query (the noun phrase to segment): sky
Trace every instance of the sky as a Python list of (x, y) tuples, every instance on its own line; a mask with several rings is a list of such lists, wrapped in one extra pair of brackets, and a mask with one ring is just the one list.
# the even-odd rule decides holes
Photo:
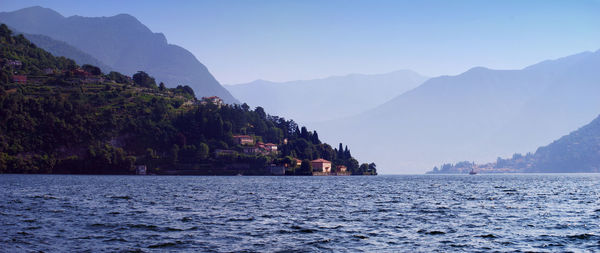
[(495, 1), (415, 1), (339, 0), (257, 1), (253, 0), (169, 1), (105, 0), (101, 1), (29, 0), (0, 0), (0, 11), (10, 11), (37, 5), (53, 9), (65, 16), (110, 16), (125, 13), (133, 15), (153, 31), (165, 34), (169, 43), (181, 46), (192, 52), (222, 84), (236, 84), (260, 79), (276, 81), (305, 80), (352, 73), (373, 74), (409, 69), (428, 76), (456, 75), (478, 65), (494, 69), (518, 69), (544, 60), (557, 58), (585, 51), (597, 51), (600, 47), (600, 0), (562, 1), (507, 0)]

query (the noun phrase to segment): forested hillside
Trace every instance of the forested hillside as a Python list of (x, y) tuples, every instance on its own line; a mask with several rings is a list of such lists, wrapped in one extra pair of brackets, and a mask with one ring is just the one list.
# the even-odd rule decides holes
[(579, 172), (600, 172), (600, 117), (594, 120), (590, 123), (571, 133), (557, 140), (546, 146), (538, 148), (536, 152), (532, 154), (523, 155), (517, 154), (510, 159), (498, 159), (495, 165), (496, 168), (511, 168), (519, 171), (528, 172), (547, 172), (556, 173)]
[[(144, 72), (139, 72), (131, 78), (114, 71), (104, 75), (98, 67), (89, 65), (79, 66), (72, 60), (61, 57), (55, 57), (31, 43), (22, 35), (14, 36), (7, 26), (0, 25), (0, 56), (2, 67), (0, 75), (0, 173), (67, 173), (90, 174), (133, 174), (137, 165), (147, 165), (149, 173), (166, 174), (266, 174), (266, 170), (271, 164), (285, 166), (287, 174), (306, 175), (313, 174), (308, 160), (320, 158), (332, 161), (333, 168), (343, 164), (354, 174), (376, 174), (374, 164), (361, 166), (351, 155), (349, 149), (335, 149), (319, 140), (318, 133), (299, 126), (293, 121), (269, 115), (259, 106), (253, 110), (246, 105), (227, 105), (214, 98), (197, 100), (192, 89), (186, 85), (168, 89), (163, 83), (157, 84), (153, 78)], [(266, 146), (275, 145), (275, 150), (267, 151), (239, 143), (234, 136), (248, 136), (255, 143)], [(301, 167), (297, 160), (303, 160)]]
[(165, 82), (167, 86), (172, 87), (179, 84), (188, 85), (200, 96), (218, 96), (228, 103), (238, 102), (219, 83), (205, 66), (190, 52), (183, 48), (176, 45), (169, 44), (166, 37), (160, 33), (155, 33), (131, 15), (121, 14), (109, 17), (91, 17), (75, 16), (65, 17), (53, 10), (36, 6), (9, 12), (0, 12), (0, 23), (4, 23), (26, 34), (44, 35), (54, 40), (65, 42), (90, 55), (113, 70), (129, 75), (142, 70), (153, 76), (159, 81)]
[(600, 172), (600, 117), (596, 117), (592, 122), (569, 134), (564, 136), (548, 145), (539, 148), (533, 153), (528, 153), (524, 155), (516, 153), (510, 158), (498, 158), (496, 162), (479, 165), (469, 162), (461, 162), (454, 164), (444, 164), (439, 168), (435, 167), (430, 173), (438, 174), (467, 173), (472, 170), (488, 173), (505, 173), (510, 172), (533, 173), (596, 173)]

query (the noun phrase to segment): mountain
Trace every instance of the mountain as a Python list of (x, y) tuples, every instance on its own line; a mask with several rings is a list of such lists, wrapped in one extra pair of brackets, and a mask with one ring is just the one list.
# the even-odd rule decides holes
[(520, 70), (494, 70), (478, 67), (456, 76), (444, 76), (430, 79), (417, 88), (405, 93), (374, 109), (357, 116), (310, 125), (319, 129), (321, 136), (327, 136), (330, 143), (345, 140), (350, 145), (357, 147), (354, 151), (360, 158), (378, 161), (380, 170), (386, 173), (403, 172), (420, 173), (438, 164), (465, 160), (488, 161), (517, 152), (526, 152), (551, 141), (590, 121), (600, 112), (600, 51), (578, 54), (555, 60), (542, 62)]
[(321, 79), (294, 81), (280, 83), (258, 80), (250, 83), (224, 86), (237, 98), (253, 106), (260, 106), (276, 114), (294, 118), (302, 122), (315, 122), (336, 119), (351, 116), (375, 107), (396, 96), (416, 87), (428, 78), (411, 71), (403, 70), (385, 74), (371, 75), (354, 74), (343, 76), (338, 76)]
[(102, 71), (107, 72), (111, 71), (110, 67), (98, 60), (92, 56), (64, 42), (53, 39), (47, 36), (34, 34), (23, 34), (26, 38), (37, 46), (44, 49), (53, 55), (58, 56), (62, 56), (74, 60), (77, 64), (81, 65), (88, 64), (99, 67)]
[(600, 172), (600, 117), (598, 117), (590, 123), (573, 132), (568, 135), (564, 136), (548, 145), (540, 148), (528, 159), (530, 165), (517, 168), (527, 172), (592, 172), (596, 173)]
[(484, 164), (477, 164), (465, 161), (454, 164), (444, 164), (439, 168), (435, 167), (430, 173), (435, 174), (444, 174), (467, 173), (472, 170), (482, 173), (561, 173), (596, 173), (600, 172), (600, 115), (590, 123), (567, 135), (562, 137), (548, 145), (538, 148), (536, 152), (523, 155), (519, 153), (515, 153), (511, 158), (506, 159), (498, 158), (495, 162)]
[(178, 46), (169, 44), (162, 33), (154, 33), (132, 16), (125, 14), (121, 14), (110, 17), (85, 17), (77, 16), (65, 17), (50, 9), (39, 7), (32, 7), (10, 12), (0, 12), (0, 21), (24, 33), (44, 35), (56, 40), (65, 42), (91, 55), (111, 68), (124, 74), (131, 75), (140, 70), (144, 71), (172, 87), (182, 84), (191, 86), (199, 97), (217, 95), (229, 103), (237, 102), (230, 93), (221, 86), (204, 65), (197, 60), (190, 52)]

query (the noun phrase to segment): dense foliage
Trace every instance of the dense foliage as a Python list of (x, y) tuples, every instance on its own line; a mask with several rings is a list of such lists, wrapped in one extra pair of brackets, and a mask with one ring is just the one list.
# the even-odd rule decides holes
[[(332, 161), (334, 169), (343, 164), (354, 174), (376, 174), (375, 164), (360, 164), (352, 157), (348, 147), (342, 148), (342, 144), (336, 149), (320, 141), (317, 132), (298, 126), (293, 120), (267, 115), (260, 106), (252, 110), (246, 105), (223, 105), (211, 103), (198, 103), (190, 86), (185, 86), (169, 89), (162, 84), (158, 87), (153, 78), (141, 71), (130, 78), (115, 71), (105, 75), (96, 67), (87, 64), (80, 68), (71, 60), (55, 57), (36, 47), (21, 36), (13, 36), (3, 24), (0, 31), (2, 45), (0, 57), (4, 60), (19, 60), (23, 65), (19, 67), (3, 65), (0, 86), (0, 173), (39, 173), (134, 174), (135, 164), (145, 164), (152, 173), (228, 174), (235, 173), (264, 174), (270, 164), (285, 165), (288, 174), (310, 174), (310, 170), (295, 163), (295, 159), (308, 161), (319, 157)], [(250, 135), (255, 141), (277, 144), (279, 152), (244, 153), (244, 147), (234, 141), (235, 134)], [(45, 69), (54, 69), (54, 74), (47, 74), (36, 83), (20, 84), (13, 83), (10, 78), (13, 74), (42, 75)], [(86, 73), (84, 78), (76, 76), (82, 71)]]

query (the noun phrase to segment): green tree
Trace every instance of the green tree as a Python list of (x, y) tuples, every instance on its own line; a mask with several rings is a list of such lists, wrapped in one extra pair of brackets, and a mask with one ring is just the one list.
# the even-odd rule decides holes
[(157, 88), (156, 82), (154, 78), (148, 75), (146, 72), (142, 71), (138, 71), (137, 73), (133, 75), (133, 80), (135, 84), (141, 86), (141, 87), (152, 88)]
[(309, 160), (308, 159), (304, 159), (301, 164), (300, 169), (300, 171), (299, 169), (301, 175), (312, 175), (312, 166)]
[(128, 77), (118, 72), (112, 71), (107, 75), (106, 76), (107, 78), (117, 83), (126, 84), (130, 83), (130, 81)]
[(208, 145), (204, 143), (200, 143), (197, 148), (196, 154), (196, 158), (201, 161), (207, 159), (209, 154), (209, 149)]
[(368, 163), (364, 163), (362, 164), (361, 164), (359, 168), (357, 173), (355, 174), (360, 175), (364, 175), (368, 172), (369, 168), (369, 164)]
[(100, 68), (89, 64), (84, 64), (82, 67), (83, 70), (90, 73), (90, 74), (95, 75), (102, 75), (102, 72)]

